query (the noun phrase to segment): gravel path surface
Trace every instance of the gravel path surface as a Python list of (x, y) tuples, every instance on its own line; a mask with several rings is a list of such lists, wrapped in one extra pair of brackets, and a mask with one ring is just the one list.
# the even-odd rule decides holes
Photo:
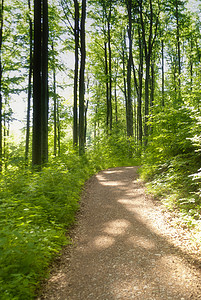
[(143, 184), (137, 178), (137, 167), (125, 167), (105, 170), (90, 179), (87, 183), (82, 199), (81, 211), (78, 215), (78, 223), (72, 231), (73, 244), (66, 247), (52, 270), (51, 277), (45, 285), (41, 296), (36, 299), (88, 300), (115, 300), (119, 299), (124, 300), (130, 299), (141, 300), (171, 299), (176, 300), (201, 299), (201, 262), (198, 249), (191, 242), (189, 232), (182, 229), (171, 226), (171, 216), (150, 198), (145, 193)]

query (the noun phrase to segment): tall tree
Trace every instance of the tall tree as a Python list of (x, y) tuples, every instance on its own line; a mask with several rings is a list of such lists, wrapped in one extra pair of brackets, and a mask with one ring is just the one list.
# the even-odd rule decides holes
[(42, 71), (42, 105), (41, 110), (42, 108), (42, 129), (41, 127), (42, 133), (41, 131), (42, 137), (42, 163), (46, 163), (48, 160), (48, 108), (49, 104), (48, 85), (48, 36), (49, 31), (48, 24), (48, 0), (43, 0), (42, 3), (42, 67), (41, 65)]
[(131, 85), (131, 73), (133, 60), (132, 51), (133, 51), (132, 46), (133, 43), (132, 38), (132, 10), (131, 12), (132, 6), (132, 0), (127, 0), (127, 4), (128, 20), (128, 34), (129, 48), (129, 52), (127, 66), (127, 108), (126, 112), (127, 124), (127, 133), (128, 137), (132, 137), (133, 135), (133, 108), (132, 97), (131, 90), (132, 92)]
[(42, 130), (42, 126), (41, 122), (42, 118), (41, 109), (42, 96), (41, 89), (41, 53), (42, 49), (41, 45), (42, 37), (42, 31), (41, 20), (42, 14), (41, 7), (42, 3), (41, 0), (34, 0), (34, 49), (33, 72), (33, 130), (32, 153), (32, 162), (33, 166), (40, 166), (42, 163), (42, 138), (41, 134)]
[(74, 22), (74, 29), (75, 49), (75, 58), (74, 77), (74, 96), (73, 119), (73, 143), (74, 145), (78, 145), (78, 107), (77, 103), (78, 99), (78, 83), (79, 63), (79, 4), (78, 0), (74, 0), (74, 7), (75, 11)]
[(2, 65), (2, 49), (3, 31), (3, 20), (4, 4), (4, 0), (1, 0), (0, 7), (0, 171), (2, 171), (2, 100), (2, 70), (3, 72)]
[(29, 67), (28, 86), (28, 90), (27, 109), (27, 115), (26, 134), (26, 138), (25, 155), (25, 159), (26, 165), (28, 162), (29, 147), (30, 133), (30, 115), (31, 103), (32, 85), (32, 80), (33, 62), (33, 26), (31, 16), (31, 5), (30, 0), (28, 0), (29, 16), (29, 39), (30, 43), (29, 56)]
[(48, 5), (47, 0), (34, 0), (34, 49), (33, 72), (33, 131), (32, 154), (32, 162), (33, 166), (40, 167), (43, 163), (47, 161), (48, 138), (47, 137), (48, 132), (47, 128), (48, 116), (47, 118), (48, 112), (48, 51), (47, 47), (48, 45)]
[(158, 6), (157, 11), (154, 11), (153, 0), (149, 0), (147, 9), (149, 10), (149, 14), (145, 13), (144, 15), (144, 9), (143, 0), (140, 0), (140, 17), (142, 30), (143, 44), (144, 51), (145, 57), (145, 62), (146, 68), (145, 73), (145, 123), (144, 127), (145, 143), (145, 147), (147, 143), (148, 133), (148, 127), (149, 105), (149, 89), (150, 71), (151, 57), (153, 49), (154, 44), (156, 39), (157, 32), (159, 20), (159, 15), (160, 11)]
[(85, 119), (84, 115), (85, 107), (85, 70), (86, 50), (85, 32), (86, 12), (86, 0), (82, 0), (82, 11), (81, 18), (80, 39), (80, 44), (81, 58), (80, 67), (79, 88), (79, 154), (82, 155), (85, 151)]
[(109, 2), (109, 10), (107, 18), (107, 28), (108, 46), (108, 68), (109, 83), (108, 100), (108, 111), (109, 125), (109, 129), (111, 133), (112, 129), (112, 58), (111, 41), (111, 11), (112, 9), (111, 4), (111, 0)]

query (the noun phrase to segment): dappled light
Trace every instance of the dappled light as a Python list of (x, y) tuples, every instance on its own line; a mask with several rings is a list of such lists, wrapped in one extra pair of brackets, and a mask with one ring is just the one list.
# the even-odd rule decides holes
[[(201, 287), (200, 270), (193, 265), (191, 255), (185, 252), (170, 236), (175, 232), (165, 221), (161, 211), (145, 196), (143, 188), (136, 175), (137, 166), (132, 168), (122, 168), (120, 173), (114, 169), (102, 172), (95, 176), (90, 183), (90, 192), (84, 196), (88, 199), (83, 209), (83, 216), (79, 223), (78, 238), (72, 254), (71, 262), (72, 270), (64, 270), (64, 276), (59, 275), (57, 284), (54, 280), (54, 285), (59, 285), (62, 279), (66, 286), (62, 285), (62, 299), (82, 300), (89, 299), (114, 300), (119, 299), (123, 300), (136, 299), (142, 300), (177, 299), (196, 299)], [(124, 189), (118, 188), (118, 182), (124, 182)], [(102, 183), (107, 181), (107, 185)]]
[(127, 239), (127, 243), (131, 244), (134, 248), (136, 247), (140, 248), (141, 247), (145, 249), (154, 249), (156, 246), (156, 244), (150, 239), (144, 237), (138, 236), (140, 237), (135, 236), (134, 237), (130, 237)]
[(94, 245), (95, 249), (103, 249), (107, 248), (111, 246), (115, 243), (115, 239), (112, 237), (103, 235), (101, 236), (96, 237), (92, 244)]
[(105, 225), (105, 229), (103, 229), (104, 232), (111, 235), (117, 235), (125, 233), (126, 229), (130, 226), (130, 222), (126, 221), (128, 220), (120, 219), (116, 219), (118, 220), (111, 221), (106, 223)]

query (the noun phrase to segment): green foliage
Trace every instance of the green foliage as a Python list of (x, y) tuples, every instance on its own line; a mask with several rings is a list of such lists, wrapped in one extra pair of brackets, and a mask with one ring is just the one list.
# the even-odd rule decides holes
[(195, 226), (196, 220), (200, 219), (201, 204), (200, 203), (200, 171), (199, 173), (201, 159), (200, 152), (200, 131), (198, 119), (199, 119), (199, 113), (187, 108), (182, 107), (176, 110), (172, 108), (167, 108), (153, 117), (150, 123), (154, 128), (148, 147), (144, 156), (144, 163), (141, 169), (141, 175), (144, 180), (149, 182), (147, 185), (149, 192), (156, 196), (161, 198), (163, 202), (169, 209), (177, 211), (181, 225), (186, 226)]
[(140, 165), (140, 154), (139, 156), (140, 151), (138, 151), (139, 148), (135, 142), (134, 138), (128, 138), (124, 136), (120, 133), (116, 132), (108, 136), (104, 135), (99, 136), (94, 142), (93, 146), (89, 152), (89, 156), (94, 167), (99, 170), (104, 169), (111, 167), (131, 165)]
[[(136, 161), (134, 149), (135, 143), (117, 136), (110, 136), (109, 138), (103, 137), (97, 143), (94, 150), (89, 151), (85, 156), (79, 157), (75, 151), (69, 148), (65, 155), (52, 159), (48, 166), (44, 167), (41, 172), (33, 173), (27, 170), (23, 171), (17, 168), (9, 171), (0, 178), (0, 267), (0, 291), (1, 299), (6, 300), (16, 299), (24, 300), (33, 299), (35, 291), (40, 281), (47, 273), (47, 267), (56, 254), (58, 254), (62, 246), (70, 241), (66, 235), (66, 230), (74, 221), (76, 212), (79, 207), (79, 201), (81, 189), (85, 181), (93, 174), (99, 170), (108, 167), (116, 166), (124, 164), (132, 164)], [(128, 157), (132, 151), (132, 160)]]
[(81, 159), (74, 153), (69, 153), (61, 159), (54, 159), (49, 166), (44, 168), (41, 173), (19, 172), (21, 171), (7, 173), (0, 181), (0, 229), (0, 288), (1, 299), (32, 299), (34, 296), (34, 291), (41, 277), (45, 274), (47, 266), (54, 256), (68, 240), (65, 234), (66, 230), (74, 220), (75, 213), (78, 208), (78, 202), (82, 185), (91, 174), (91, 170), (86, 159)]

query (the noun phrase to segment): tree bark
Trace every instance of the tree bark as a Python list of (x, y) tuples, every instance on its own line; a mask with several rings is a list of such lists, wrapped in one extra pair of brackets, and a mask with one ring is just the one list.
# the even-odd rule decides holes
[(178, 0), (176, 0), (176, 24), (177, 26), (176, 31), (177, 47), (177, 63), (178, 79), (178, 100), (180, 103), (181, 99), (181, 57), (180, 40), (180, 30), (179, 19), (179, 15)]
[(109, 95), (109, 85), (108, 76), (109, 78), (108, 69), (108, 57), (107, 48), (107, 44), (105, 41), (104, 45), (104, 49), (105, 63), (105, 70), (106, 86), (106, 103), (107, 107), (106, 118), (106, 131), (107, 135), (109, 131), (109, 125), (110, 115), (109, 111), (110, 112)]
[(165, 79), (164, 70), (164, 43), (163, 38), (161, 44), (162, 64), (162, 107), (166, 106), (165, 105), (164, 94)]
[(138, 95), (137, 104), (138, 102), (137, 109), (137, 115), (138, 133), (138, 138), (141, 145), (142, 145), (142, 138), (143, 134), (142, 125), (142, 95), (143, 77), (143, 52), (141, 39), (140, 30), (138, 30), (139, 40), (139, 51), (140, 55), (139, 72), (139, 84)]
[(131, 14), (132, 2), (133, 1), (129, 0), (127, 2), (127, 9), (129, 21), (128, 27), (128, 31), (129, 49), (129, 55), (127, 65), (127, 100), (128, 104), (127, 109), (127, 120), (128, 118), (127, 125), (127, 135), (128, 137), (132, 137), (133, 135), (133, 107), (131, 91), (131, 79), (132, 61), (133, 61), (132, 54), (132, 16)]
[(124, 88), (123, 92), (124, 91), (125, 104), (126, 108), (126, 123), (128, 128), (128, 120), (127, 116), (128, 112), (127, 114), (128, 107), (127, 92), (127, 87), (126, 72), (125, 61), (127, 61), (127, 53), (125, 53), (126, 47), (126, 40), (125, 31), (123, 34), (122, 52), (122, 56), (123, 72), (123, 76)]
[(77, 146), (78, 144), (78, 113), (77, 108), (78, 88), (78, 78), (79, 58), (79, 4), (77, 0), (74, 0), (75, 18), (74, 28), (75, 48), (75, 60), (74, 79), (74, 98), (73, 117), (73, 142), (74, 146)]
[(142, 0), (140, 2), (140, 16), (142, 31), (142, 35), (143, 45), (145, 56), (145, 63), (146, 67), (145, 76), (145, 116), (144, 135), (145, 139), (144, 143), (145, 147), (146, 147), (148, 140), (148, 134), (149, 136), (148, 128), (149, 108), (149, 90), (150, 70), (151, 59), (153, 47), (156, 37), (158, 25), (158, 15), (157, 17), (155, 25), (155, 32), (153, 36), (153, 21), (154, 15), (153, 11), (152, 0), (149, 0), (150, 17), (149, 22), (149, 29), (148, 38), (146, 41), (146, 36), (145, 23), (143, 17), (143, 9)]
[(43, 3), (42, 18), (42, 133), (41, 131), (42, 137), (42, 163), (46, 163), (48, 160), (48, 108), (49, 104), (48, 85), (48, 31), (49, 33), (48, 24), (48, 0), (43, 0), (42, 3)]
[(0, 172), (2, 172), (2, 155), (3, 147), (2, 142), (3, 144), (2, 133), (2, 103), (3, 99), (2, 94), (2, 75), (3, 71), (2, 66), (2, 49), (3, 31), (3, 22), (4, 4), (4, 0), (1, 0), (0, 13)]
[(79, 89), (79, 154), (82, 155), (85, 151), (85, 133), (84, 126), (85, 128), (84, 119), (84, 109), (85, 89), (85, 66), (86, 54), (85, 35), (85, 30), (86, 10), (86, 0), (82, 0), (82, 7), (81, 26), (80, 40), (81, 44), (81, 55), (80, 70)]
[[(33, 62), (33, 26), (32, 21), (30, 15), (29, 16), (29, 38), (30, 42), (29, 57), (29, 68), (28, 85), (28, 89), (27, 108), (27, 117), (26, 132), (26, 136), (25, 155), (25, 164), (28, 165), (29, 146), (30, 134), (30, 115), (31, 103), (32, 85), (32, 80)], [(31, 5), (30, 0), (28, 0), (29, 14), (31, 11)]]
[(42, 51), (41, 44), (42, 37), (41, 24), (41, 18), (42, 14), (41, 9), (41, 0), (35, 0), (34, 3), (34, 43), (33, 78), (33, 131), (32, 154), (32, 161), (33, 167), (40, 169), (42, 162), (41, 149), (42, 151), (41, 142), (41, 131), (42, 127), (41, 120), (42, 119), (41, 112), (41, 104), (42, 100), (41, 89), (42, 82), (41, 77), (41, 49)]
[(56, 86), (56, 75), (55, 66), (54, 49), (54, 43), (52, 40), (52, 44), (53, 60), (53, 112), (54, 128), (54, 155), (56, 158), (57, 154), (57, 103)]
[(111, 16), (111, 1), (110, 3), (109, 14), (107, 23), (108, 27), (108, 50), (109, 68), (109, 92), (108, 96), (109, 96), (108, 101), (108, 105), (109, 113), (108, 111), (109, 119), (109, 127), (110, 133), (112, 130), (112, 60), (111, 43), (111, 32), (110, 28)]

